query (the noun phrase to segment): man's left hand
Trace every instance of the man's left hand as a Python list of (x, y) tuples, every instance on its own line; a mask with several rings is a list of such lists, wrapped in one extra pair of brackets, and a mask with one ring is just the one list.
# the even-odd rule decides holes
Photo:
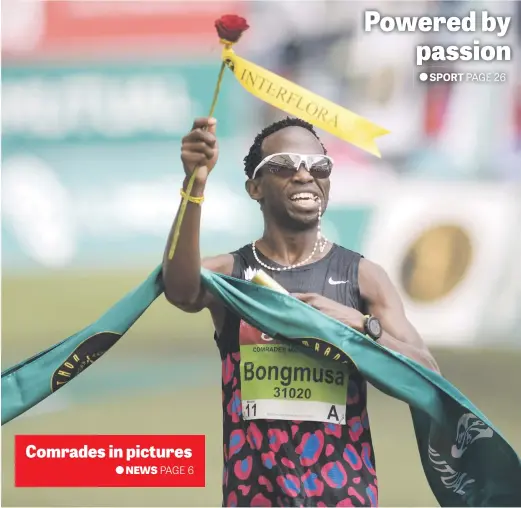
[(325, 297), (315, 293), (293, 293), (292, 296), (293, 296), (301, 301), (310, 305), (321, 312), (363, 333), (364, 329), (364, 324), (365, 318), (363, 314), (357, 310), (343, 305)]

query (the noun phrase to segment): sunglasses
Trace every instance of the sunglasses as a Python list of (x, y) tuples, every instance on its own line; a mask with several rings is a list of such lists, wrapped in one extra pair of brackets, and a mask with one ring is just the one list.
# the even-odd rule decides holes
[(254, 179), (260, 169), (266, 166), (270, 172), (282, 176), (290, 176), (299, 170), (302, 163), (313, 178), (328, 178), (331, 173), (333, 165), (333, 159), (326, 155), (321, 154), (313, 155), (306, 155), (291, 153), (275, 153), (264, 158), (258, 166), (254, 170), (251, 178)]

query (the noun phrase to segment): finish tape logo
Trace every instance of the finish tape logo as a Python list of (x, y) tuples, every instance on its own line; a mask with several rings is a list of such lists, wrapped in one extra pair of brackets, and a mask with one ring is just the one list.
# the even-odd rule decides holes
[(288, 339), (281, 336), (275, 337), (282, 342), (291, 345), (297, 343), (303, 347), (301, 351), (312, 350), (314, 354), (318, 354), (327, 360), (338, 362), (347, 365), (350, 370), (358, 370), (353, 360), (341, 349), (326, 341), (325, 340), (313, 337), (303, 338), (296, 338)]
[(79, 345), (67, 359), (54, 373), (51, 379), (51, 391), (54, 392), (60, 388), (92, 364), (117, 342), (121, 338), (121, 334), (110, 332), (100, 332), (88, 338)]

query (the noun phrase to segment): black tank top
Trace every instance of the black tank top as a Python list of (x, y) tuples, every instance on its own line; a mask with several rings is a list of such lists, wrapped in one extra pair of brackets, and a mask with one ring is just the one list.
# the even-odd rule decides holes
[[(241, 346), (249, 345), (250, 349), (242, 348), (244, 358), (247, 350), (268, 351), (281, 347), (276, 342), (244, 322), (232, 312), (227, 309), (222, 331), (215, 339), (222, 358), (223, 423), (223, 506), (377, 506), (378, 491), (373, 450), (366, 405), (366, 383), (357, 371), (351, 369), (345, 377), (330, 370), (310, 367), (276, 367), (268, 363), (260, 366), (241, 357)], [(317, 293), (365, 313), (364, 303), (360, 295), (358, 283), (358, 269), (361, 255), (335, 244), (321, 260), (300, 267), (282, 272), (265, 270), (254, 258), (250, 244), (232, 253), (234, 258), (233, 277), (243, 278), (247, 269), (263, 269), (291, 293)], [(343, 425), (324, 421), (274, 419), (246, 419), (257, 411), (257, 407), (243, 402), (241, 394), (241, 363), (244, 384), (251, 379), (269, 381), (269, 408), (276, 407), (282, 411), (296, 403), (301, 404), (311, 393), (315, 382), (329, 383), (327, 390), (336, 390), (336, 397), (340, 396), (345, 418)], [(270, 266), (279, 266), (258, 252), (260, 260)], [(264, 405), (267, 391), (263, 389), (258, 406)], [(307, 376), (308, 384), (291, 383), (295, 380), (301, 381)], [(264, 353), (256, 353), (261, 365), (264, 358)]]

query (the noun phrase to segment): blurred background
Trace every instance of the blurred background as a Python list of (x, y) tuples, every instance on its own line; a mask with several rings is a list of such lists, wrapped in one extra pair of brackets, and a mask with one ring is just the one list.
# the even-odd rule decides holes
[[(401, 292), (409, 317), (432, 348), (445, 376), (486, 413), (521, 454), (521, 369), (521, 58), (521, 11), (519, 2), (401, 1), (218, 2), (34, 1), (2, 0), (2, 370), (85, 327), (142, 280), (159, 263), (179, 199), (181, 179), (180, 142), (196, 116), (207, 115), (220, 63), (220, 49), (212, 22), (223, 13), (236, 13), (246, 17), (251, 27), (236, 48), (237, 53), (391, 130), (379, 143), (383, 159), (374, 158), (341, 141), (320, 133), (336, 164), (332, 181), (332, 200), (323, 222), (327, 237), (383, 265)], [(176, 311), (160, 298), (114, 349), (75, 380), (33, 410), (2, 428), (2, 506), (215, 506), (220, 504), (221, 454), (220, 364), (208, 314), (188, 315)], [(13, 488), (13, 436), (18, 433), (203, 433), (207, 435), (207, 488), (201, 489), (17, 489)], [(263, 227), (257, 206), (245, 196), (242, 160), (258, 130), (284, 115), (247, 94), (228, 72), (222, 87), (217, 112), (221, 156), (210, 182), (203, 211), (202, 246), (205, 255), (228, 252), (260, 236)], [(423, 475), (407, 406), (371, 390), (370, 405), (382, 506), (436, 506)], [(389, 34), (363, 32), (363, 10), (370, 8), (387, 15), (466, 15), (471, 8), (513, 17), (507, 36), (499, 41), (483, 35), (439, 33)], [(506, 72), (504, 83), (420, 83), (414, 48), (420, 44), (470, 44), (477, 38), (488, 44), (510, 44), (514, 58), (511, 62), (438, 65), (432, 71)]]

